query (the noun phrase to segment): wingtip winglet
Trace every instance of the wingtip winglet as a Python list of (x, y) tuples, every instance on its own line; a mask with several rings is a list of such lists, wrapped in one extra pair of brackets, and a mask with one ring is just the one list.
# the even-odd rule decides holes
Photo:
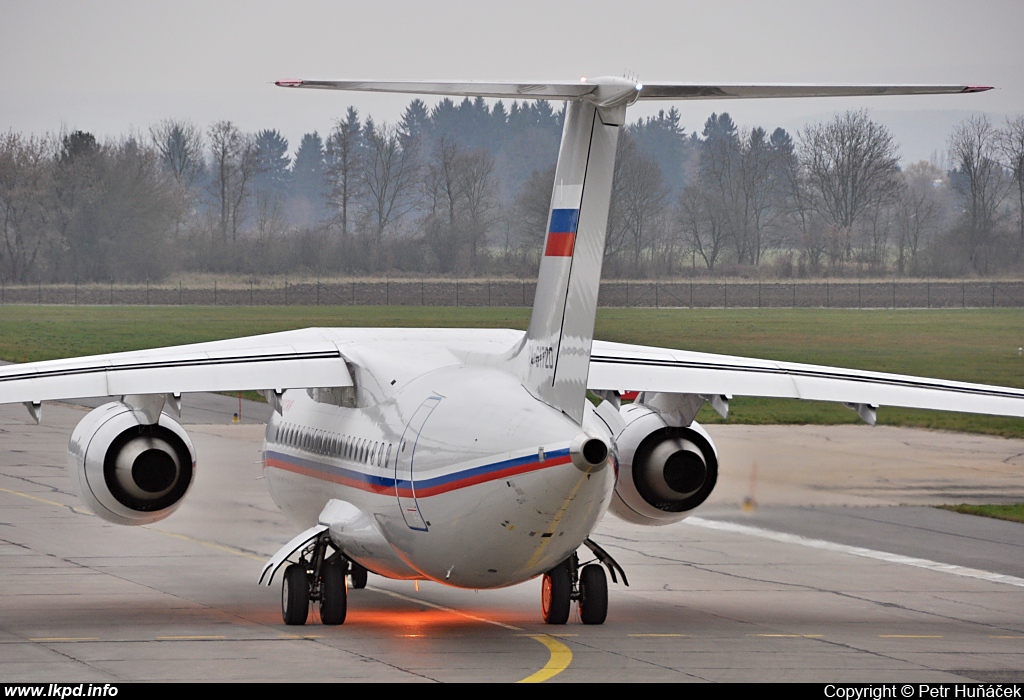
[(304, 82), (300, 79), (284, 79), (275, 81), (275, 85), (281, 87), (301, 87)]
[(994, 89), (994, 86), (984, 86), (968, 85), (963, 90), (964, 93), (975, 93), (988, 91)]

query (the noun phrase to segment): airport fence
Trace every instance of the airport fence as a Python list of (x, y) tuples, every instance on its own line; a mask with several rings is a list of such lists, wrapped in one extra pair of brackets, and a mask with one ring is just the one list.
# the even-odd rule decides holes
[[(197, 285), (179, 284), (0, 285), (0, 304), (97, 305), (304, 306), (337, 305), (371, 306), (376, 305), (467, 307), (529, 307), (533, 302), (537, 282), (524, 280), (382, 279), (345, 280)], [(639, 308), (1018, 308), (1024, 306), (1024, 280), (979, 281), (758, 281), (660, 280), (632, 281), (610, 280), (602, 282), (599, 298), (600, 307)]]

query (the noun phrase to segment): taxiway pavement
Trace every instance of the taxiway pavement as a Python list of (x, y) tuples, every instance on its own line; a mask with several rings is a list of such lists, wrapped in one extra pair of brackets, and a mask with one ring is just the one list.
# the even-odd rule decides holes
[[(320, 680), (425, 681), (514, 680), (587, 681), (1024, 681), (1024, 526), (932, 509), (936, 503), (1024, 500), (1024, 441), (881, 427), (712, 427), (723, 461), (719, 487), (693, 520), (663, 528), (638, 527), (607, 517), (594, 537), (625, 567), (631, 586), (611, 585), (609, 619), (603, 626), (545, 626), (540, 620), (538, 580), (500, 591), (470, 591), (370, 577), (370, 587), (350, 594), (348, 621), (342, 626), (287, 627), (280, 621), (279, 588), (255, 585), (262, 563), (296, 532), (272, 502), (260, 476), (261, 426), (230, 423), (237, 399), (186, 395), (184, 420), (200, 455), (195, 486), (178, 512), (153, 526), (136, 528), (111, 525), (86, 512), (65, 467), (67, 437), (86, 409), (58, 404), (45, 406), (43, 425), (37, 427), (22, 407), (0, 407), (0, 677), (1, 681), (287, 681)], [(244, 403), (243, 420), (256, 419), (265, 406)]]

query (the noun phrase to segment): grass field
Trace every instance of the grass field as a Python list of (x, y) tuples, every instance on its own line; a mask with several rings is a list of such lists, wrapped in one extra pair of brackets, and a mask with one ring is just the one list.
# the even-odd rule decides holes
[[(1024, 360), (1017, 351), (1024, 343), (1024, 309), (963, 310), (689, 309), (600, 309), (595, 336), (606, 340), (944, 378), (1024, 388)], [(497, 327), (526, 328), (530, 310), (521, 308), (347, 307), (119, 307), (25, 306), (0, 306), (0, 358), (20, 362), (197, 342), (313, 326), (384, 326)], [(859, 422), (855, 413), (836, 404), (736, 397), (732, 402), (729, 423), (827, 424)], [(1024, 437), (1024, 420), (881, 407), (877, 422), (884, 424), (973, 431), (1012, 437)], [(704, 423), (720, 422), (717, 415), (705, 408), (698, 418)]]
[(944, 509), (956, 512), (1024, 523), (1024, 504), (1019, 504), (1001, 505), (971, 505), (965, 504), (942, 506)]

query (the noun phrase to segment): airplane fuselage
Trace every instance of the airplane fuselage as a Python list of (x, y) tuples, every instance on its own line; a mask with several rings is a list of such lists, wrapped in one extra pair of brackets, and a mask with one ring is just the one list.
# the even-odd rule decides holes
[[(341, 406), (315, 400), (306, 391), (289, 391), (283, 396), (281, 416), (276, 414), (267, 427), (265, 469), (273, 499), (300, 527), (314, 526), (331, 498), (350, 505), (367, 517), (349, 525), (341, 545), (345, 554), (370, 570), (395, 578), (422, 578), (468, 588), (502, 587), (530, 579), (564, 560), (588, 537), (609, 505), (615, 481), (614, 456), (598, 469), (580, 468), (570, 458), (570, 444), (582, 434), (580, 425), (531, 395), (513, 374), (492, 366), (461, 364), (432, 370), (397, 387), (386, 397), (369, 405)], [(611, 433), (588, 404), (583, 429), (613, 444)], [(388, 381), (369, 381), (385, 387)]]

